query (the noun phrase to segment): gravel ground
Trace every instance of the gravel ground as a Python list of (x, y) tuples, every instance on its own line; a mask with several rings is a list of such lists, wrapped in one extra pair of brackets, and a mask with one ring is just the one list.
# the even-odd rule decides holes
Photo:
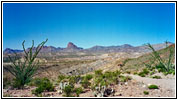
[(170, 97), (174, 97), (175, 95), (175, 88), (176, 90), (175, 83), (175, 78), (174, 77), (176, 76), (167, 76), (170, 78), (165, 77), (162, 79), (155, 79), (144, 77), (136, 76), (138, 75), (124, 74), (130, 76), (134, 79), (132, 80), (134, 80), (142, 83), (146, 85), (147, 86), (151, 84), (154, 84), (158, 86), (163, 90), (161, 91), (165, 91), (165, 93), (161, 96), (165, 97), (164, 96), (166, 97), (169, 96)]
[[(116, 92), (115, 93), (114, 97), (120, 98), (125, 97), (175, 97), (175, 78), (167, 79), (154, 79), (145, 77), (141, 77), (136, 75), (124, 74), (132, 77), (132, 80), (127, 81), (129, 82), (121, 83), (119, 84), (114, 86)], [(34, 97), (34, 96), (31, 92), (31, 90), (35, 89), (35, 87), (29, 87), (22, 90), (11, 90), (3, 89), (3, 96), (10, 97)], [(62, 94), (60, 94), (56, 92), (44, 92), (43, 95), (47, 97), (62, 97)], [(89, 90), (85, 91), (85, 93), (80, 94), (80, 97), (94, 97), (93, 92), (90, 88)], [(158, 89), (148, 89), (148, 85), (150, 84), (154, 84), (158, 86), (160, 88)], [(146, 95), (142, 92), (147, 91), (150, 93), (147, 95)]]

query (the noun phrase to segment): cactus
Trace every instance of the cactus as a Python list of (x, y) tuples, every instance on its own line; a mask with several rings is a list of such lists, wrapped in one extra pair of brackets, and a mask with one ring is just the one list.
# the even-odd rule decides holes
[(65, 89), (65, 87), (69, 85), (69, 82), (60, 82), (59, 84), (59, 88), (58, 93), (62, 94), (64, 89)]

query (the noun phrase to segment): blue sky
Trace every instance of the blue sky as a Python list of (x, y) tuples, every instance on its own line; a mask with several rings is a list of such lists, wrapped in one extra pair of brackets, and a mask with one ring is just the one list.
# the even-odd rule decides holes
[(80, 47), (87, 48), (97, 45), (108, 46), (115, 45), (130, 44), (134, 46), (141, 45), (145, 43), (152, 43), (150, 44), (162, 43), (167, 40), (168, 41), (175, 43), (175, 3), (3, 3), (3, 49), (8, 48), (18, 49), (22, 49), (21, 42), (26, 39), (26, 47), (29, 47), (31, 45), (31, 41), (34, 40), (36, 45), (47, 38), (49, 39), (46, 45), (50, 46), (49, 45), (57, 47), (66, 47), (68, 42), (72, 42)]

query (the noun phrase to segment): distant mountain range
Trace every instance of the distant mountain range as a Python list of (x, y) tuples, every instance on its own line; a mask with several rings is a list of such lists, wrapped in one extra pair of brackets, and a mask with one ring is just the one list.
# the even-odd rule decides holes
[[(96, 46), (86, 49), (84, 49), (75, 45), (74, 43), (70, 42), (69, 42), (66, 48), (62, 48), (58, 47), (58, 48), (51, 46), (43, 46), (43, 47), (40, 52), (43, 53), (49, 53), (64, 52), (83, 52), (88, 53), (86, 52), (95, 53), (104, 53), (119, 52), (149, 52), (152, 50), (149, 50), (147, 46), (143, 45), (144, 46), (137, 46), (135, 47), (131, 45), (127, 44), (122, 45), (118, 46)], [(2, 52), (5, 54), (10, 54), (14, 52), (19, 53), (23, 52), (23, 50), (19, 50), (7, 48)], [(159, 50), (165, 48), (166, 46), (166, 44), (164, 43), (159, 43), (161, 44), (157, 44), (151, 45), (156, 49), (154, 50)], [(168, 45), (168, 46), (172, 44), (174, 44), (169, 42)], [(33, 51), (37, 48), (35, 47), (34, 46)], [(30, 48), (26, 49), (29, 50), (29, 49)]]

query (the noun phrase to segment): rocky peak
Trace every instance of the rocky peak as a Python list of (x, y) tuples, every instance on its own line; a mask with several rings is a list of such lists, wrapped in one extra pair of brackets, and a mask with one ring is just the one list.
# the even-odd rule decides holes
[(71, 42), (69, 42), (67, 46), (67, 49), (78, 49), (78, 47), (74, 44)]

